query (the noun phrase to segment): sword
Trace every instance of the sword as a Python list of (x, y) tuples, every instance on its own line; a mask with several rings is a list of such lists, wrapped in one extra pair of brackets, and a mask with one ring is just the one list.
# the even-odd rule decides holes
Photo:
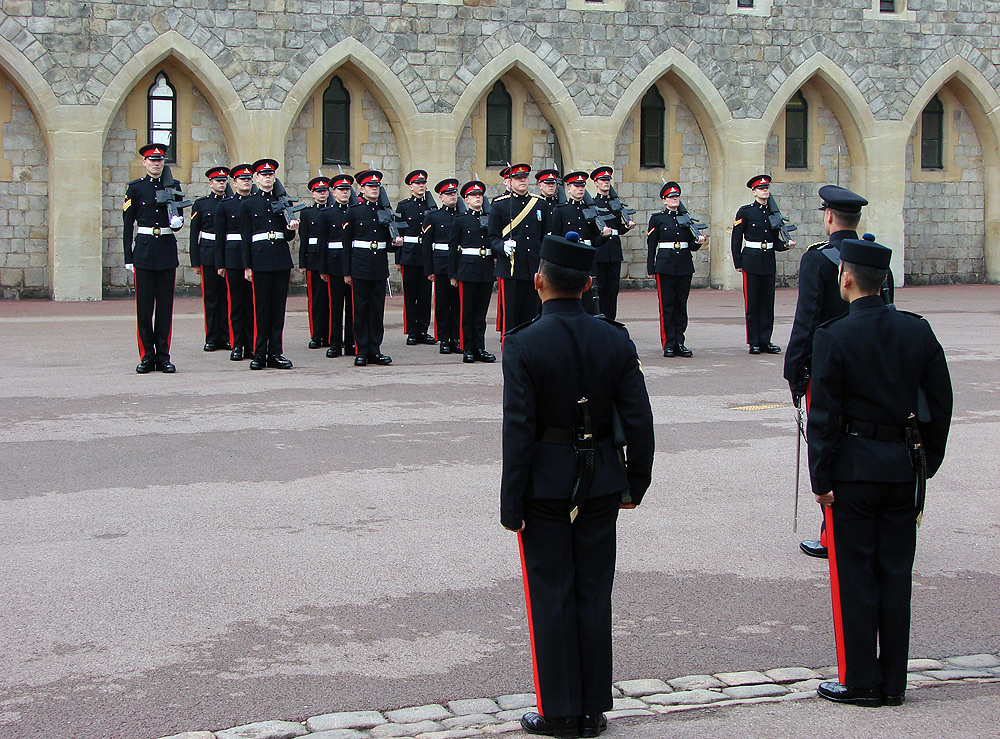
[(796, 406), (796, 420), (798, 432), (796, 436), (796, 463), (793, 514), (793, 533), (797, 531), (797, 519), (799, 495), (800, 474), (801, 462), (801, 449), (802, 441), (806, 438), (803, 418), (804, 414), (800, 398)]

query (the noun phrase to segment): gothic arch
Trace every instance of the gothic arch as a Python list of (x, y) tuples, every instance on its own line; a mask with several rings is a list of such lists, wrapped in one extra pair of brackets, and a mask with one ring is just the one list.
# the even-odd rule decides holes
[(34, 64), (28, 61), (23, 54), (4, 38), (0, 37), (0, 67), (13, 82), (26, 101), (34, 115), (47, 149), (51, 150), (52, 144), (49, 134), (53, 130), (59, 104), (48, 83), (37, 70)]
[[(914, 115), (913, 109), (921, 110), (937, 88), (945, 83), (938, 84), (928, 95), (924, 96), (934, 80), (958, 75), (967, 78), (966, 85), (977, 97), (984, 101), (991, 97), (990, 93), (1000, 88), (1000, 70), (979, 50), (963, 39), (951, 38), (926, 56), (899, 93), (894, 111), (901, 120)], [(992, 108), (982, 105), (988, 112)]]

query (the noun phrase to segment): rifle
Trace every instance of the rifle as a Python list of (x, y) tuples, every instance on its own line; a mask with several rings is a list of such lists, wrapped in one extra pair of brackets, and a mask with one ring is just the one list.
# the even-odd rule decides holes
[(393, 209), (384, 186), (379, 185), (378, 209), (377, 213), (379, 225), (387, 225), (393, 242), (401, 238), (400, 229), (406, 230), (407, 226), (406, 221), (397, 221), (397, 215)]
[(620, 213), (623, 221), (626, 225), (630, 221), (634, 222), (635, 210), (630, 208), (626, 203), (622, 202), (613, 185), (609, 189), (610, 198), (608, 204), (608, 208), (612, 214), (618, 215)]
[(779, 237), (782, 243), (786, 245), (792, 240), (791, 236), (791, 232), (797, 230), (796, 224), (791, 224), (789, 219), (785, 218), (781, 213), (778, 207), (774, 196), (770, 194), (768, 204), (772, 214), (768, 216), (768, 223), (771, 229), (777, 229), (779, 232)]
[(593, 198), (588, 191), (584, 190), (583, 200), (584, 202), (583, 217), (592, 222), (600, 234), (605, 227), (610, 227), (609, 222), (617, 220), (616, 216), (609, 212), (602, 214), (598, 208)]
[(560, 183), (557, 186), (557, 206), (566, 205), (568, 202), (568, 200), (564, 184)]
[(161, 182), (163, 187), (155, 190), (155, 196), (157, 204), (166, 204), (168, 216), (172, 221), (175, 216), (182, 216), (181, 209), (192, 206), (193, 202), (185, 199), (179, 184), (174, 179), (168, 165), (165, 165), (161, 176)]
[(432, 194), (429, 189), (425, 192), (425, 196), (429, 211), (439, 208)]
[(692, 240), (696, 245), (697, 239), (700, 235), (700, 231), (707, 229), (708, 225), (699, 221), (692, 216), (690, 214), (682, 202), (680, 202), (676, 219), (677, 225), (688, 230), (691, 236)]
[(276, 177), (272, 192), (277, 197), (271, 204), (272, 212), (277, 213), (282, 213), (286, 221), (286, 225), (297, 219), (295, 214), (308, 206), (302, 203), (292, 205), (298, 201), (289, 197), (282, 183)]
[(479, 218), (481, 226), (484, 230), (488, 228), (488, 222), (491, 209), (490, 203), (484, 193), (482, 209), (482, 213)]

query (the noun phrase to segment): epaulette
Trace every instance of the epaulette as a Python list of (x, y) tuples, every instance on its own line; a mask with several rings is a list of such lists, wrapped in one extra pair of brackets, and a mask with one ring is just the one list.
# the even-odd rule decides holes
[(908, 315), (916, 318), (921, 320), (925, 320), (921, 314), (917, 314), (909, 311), (901, 310), (897, 309), (896, 309), (898, 313)]
[(511, 195), (510, 191), (502, 194), (495, 197), (491, 202), (495, 202), (509, 198)]
[(127, 184), (130, 186), (141, 182), (145, 178), (139, 178), (131, 181)]
[(510, 329), (506, 332), (506, 336), (512, 334), (522, 330), (540, 319), (542, 315), (536, 315), (534, 318), (515, 327)]
[(807, 247), (807, 251), (821, 248), (829, 245), (829, 240), (817, 242), (812, 244)]
[(607, 323), (615, 326), (622, 329), (628, 328), (622, 323), (621, 323), (602, 314), (595, 317)]

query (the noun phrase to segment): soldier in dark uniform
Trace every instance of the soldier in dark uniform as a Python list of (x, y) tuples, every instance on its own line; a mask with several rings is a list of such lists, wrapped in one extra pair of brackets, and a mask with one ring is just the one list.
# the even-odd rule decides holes
[[(541, 317), (507, 333), (503, 355), (503, 465), (500, 501), (501, 525), (519, 533), (534, 670), (538, 711), (525, 714), (520, 723), (530, 733), (562, 737), (597, 737), (607, 726), (603, 712), (611, 708), (612, 651), (611, 600), (616, 554), (616, 525), (619, 509), (638, 506), (650, 482), (654, 448), (653, 417), (636, 348), (623, 325), (584, 313), (581, 296), (589, 284), (595, 249), (555, 236), (546, 236), (541, 249), (541, 263), (533, 281), (543, 301)], [(618, 455), (617, 444), (627, 443), (627, 457)]]
[(549, 219), (554, 208), (560, 205), (560, 197), (558, 193), (559, 173), (557, 169), (550, 168), (541, 170), (535, 175), (539, 190), (539, 196), (544, 204), (543, 218), (542, 222), (547, 226)]
[(231, 350), (228, 328), (228, 301), (225, 277), (218, 272), (216, 266), (216, 239), (215, 216), (225, 196), (229, 173), (229, 168), (217, 166), (206, 171), (212, 193), (195, 201), (192, 210), (189, 242), (191, 265), (199, 270), (202, 281), (202, 292), (205, 320), (205, 338), (204, 351), (212, 352), (220, 349)]
[(411, 197), (397, 203), (396, 212), (407, 225), (403, 235), (403, 245), (394, 254), (397, 269), (401, 272), (404, 303), (404, 330), (407, 335), (406, 345), (428, 344), (432, 345), (437, 342), (428, 334), (431, 312), (432, 286), (431, 273), (425, 272), (425, 255), (420, 236), (425, 217), (428, 211), (433, 209), (426, 196), (428, 173), (423, 170), (415, 170), (406, 175), (404, 181), (412, 193)]
[(341, 173), (331, 178), (334, 203), (322, 212), (321, 221), (322, 232), (321, 243), (325, 243), (326, 258), (323, 277), (328, 283), (331, 318), (329, 339), (330, 345), (325, 354), (329, 359), (343, 355), (355, 355), (353, 327), (353, 303), (351, 290), (345, 281), (346, 274), (344, 260), (344, 227), (352, 194), (353, 176)]
[(162, 179), (166, 151), (161, 144), (149, 144), (139, 149), (147, 175), (128, 184), (123, 207), (123, 240), (125, 269), (134, 273), (137, 317), (137, 333), (140, 362), (136, 368), (137, 373), (144, 374), (156, 369), (165, 373), (176, 372), (169, 353), (176, 268), (179, 264), (175, 233), (183, 227), (183, 217), (179, 215), (172, 219), (168, 214), (167, 203), (157, 203), (156, 192), (164, 188)]
[(747, 185), (753, 192), (754, 202), (741, 207), (736, 214), (731, 241), (731, 248), (734, 265), (743, 275), (747, 337), (750, 354), (778, 354), (782, 349), (771, 342), (774, 318), (774, 301), (776, 268), (775, 251), (784, 251), (794, 246), (796, 242), (790, 241), (786, 246), (779, 238), (779, 229), (770, 227), (768, 220), (771, 210), (768, 204), (771, 179), (769, 175), (756, 175), (748, 181)]
[(243, 200), (249, 197), (252, 187), (252, 165), (245, 163), (234, 166), (229, 172), (234, 182), (235, 194), (221, 202), (215, 214), (215, 262), (218, 274), (226, 279), (229, 313), (228, 317), (229, 341), (232, 347), (230, 361), (240, 361), (253, 358), (253, 306), (251, 285), (245, 278), (246, 265), (243, 260), (240, 213)]
[(809, 465), (813, 494), (825, 508), (838, 661), (838, 681), (822, 682), (816, 692), (828, 700), (866, 706), (901, 705), (906, 687), (912, 574), (918, 518), (923, 504), (923, 482), (937, 471), (944, 457), (952, 410), (952, 391), (945, 355), (929, 324), (919, 316), (888, 307), (879, 294), (889, 263), (891, 251), (871, 241), (846, 239), (841, 242), (839, 283), (842, 297), (850, 303), (848, 314), (817, 327), (813, 340), (811, 406), (808, 421)]
[[(620, 210), (617, 214), (617, 224), (608, 223), (612, 233), (607, 236), (598, 236), (594, 244), (597, 251), (597, 270), (596, 277), (601, 311), (607, 317), (613, 320), (617, 317), (617, 305), (620, 288), (621, 265), (623, 261), (622, 236), (636, 226), (635, 220), (626, 220)], [(608, 209), (612, 199), (610, 193), (614, 169), (609, 166), (601, 166), (592, 171), (591, 177), (597, 188), (597, 194), (593, 197), (598, 209)]]
[(291, 369), (293, 365), (282, 353), (284, 319), (292, 262), (290, 244), (299, 225), (298, 219), (287, 224), (282, 213), (272, 210), (276, 197), (273, 191), (278, 163), (275, 159), (257, 160), (252, 166), (259, 192), (242, 201), (240, 215), (243, 260), (245, 265), (245, 276), (252, 284), (254, 316), (254, 355), (249, 367), (254, 371), (265, 368)]
[(435, 339), (440, 342), (439, 352), (443, 354), (460, 353), (461, 309), (458, 287), (452, 285), (448, 273), (449, 244), (451, 240), (457, 215), (458, 179), (448, 178), (437, 183), (434, 188), (441, 200), (441, 208), (426, 213), (421, 229), (421, 239), (425, 262), (424, 271), (434, 283), (434, 307)]
[(540, 304), (532, 283), (533, 275), (537, 270), (539, 249), (546, 224), (543, 220), (548, 209), (538, 196), (528, 193), (528, 176), (531, 170), (529, 164), (516, 164), (504, 171), (509, 175), (511, 192), (493, 199), (489, 219), (489, 238), (492, 251), (497, 258), (496, 271), (500, 286), (498, 300), (498, 330), (504, 335), (512, 328), (530, 320), (539, 314)]
[(322, 220), (328, 207), (330, 179), (320, 176), (309, 181), (308, 186), (315, 205), (300, 212), (299, 242), (299, 268), (306, 273), (307, 283), (307, 308), (309, 320), (310, 334), (309, 348), (313, 349), (330, 346), (330, 300), (328, 279), (324, 279), (327, 248)]
[(485, 349), (486, 319), (493, 290), (495, 258), (489, 246), (486, 217), (483, 213), (485, 186), (481, 181), (470, 181), (461, 187), (461, 195), (466, 201), (468, 212), (456, 218), (448, 251), (448, 276), (453, 287), (458, 289), (460, 300), (461, 334), (460, 341), (463, 351), (463, 362), (470, 363), (477, 361), (491, 363), (496, 361), (496, 357)]
[(653, 215), (650, 220), (647, 233), (647, 274), (655, 276), (657, 285), (660, 314), (661, 341), (664, 357), (692, 357), (693, 353), (684, 343), (688, 320), (687, 304), (694, 269), (692, 253), (700, 249), (707, 239), (703, 234), (693, 238), (690, 228), (678, 225), (681, 189), (678, 183), (672, 181), (664, 184), (659, 193), (665, 207), (662, 211)]
[[(808, 383), (813, 335), (819, 325), (848, 313), (848, 303), (841, 297), (838, 282), (840, 244), (845, 239), (858, 239), (856, 230), (861, 218), (862, 207), (868, 204), (867, 200), (844, 188), (826, 184), (818, 190), (822, 203), (824, 228), (829, 240), (811, 245), (800, 260), (798, 296), (794, 320), (784, 360), (784, 377), (788, 381), (796, 408), (806, 397), (807, 411), (809, 406)], [(820, 537), (816, 540), (807, 540), (800, 543), (801, 550), (811, 556), (825, 558), (827, 554), (825, 527), (821, 527)]]
[(384, 337), (384, 310), (387, 279), (389, 275), (388, 251), (395, 251), (403, 242), (393, 242), (388, 225), (379, 223), (378, 214), (379, 206), (378, 202), (382, 173), (374, 170), (365, 170), (355, 176), (361, 190), (361, 202), (349, 208), (344, 228), (344, 260), (345, 280), (352, 288), (353, 304), (354, 334), (357, 346), (355, 366), (365, 366), (369, 364), (388, 365), (393, 361), (390, 357), (381, 353), (381, 344)]

